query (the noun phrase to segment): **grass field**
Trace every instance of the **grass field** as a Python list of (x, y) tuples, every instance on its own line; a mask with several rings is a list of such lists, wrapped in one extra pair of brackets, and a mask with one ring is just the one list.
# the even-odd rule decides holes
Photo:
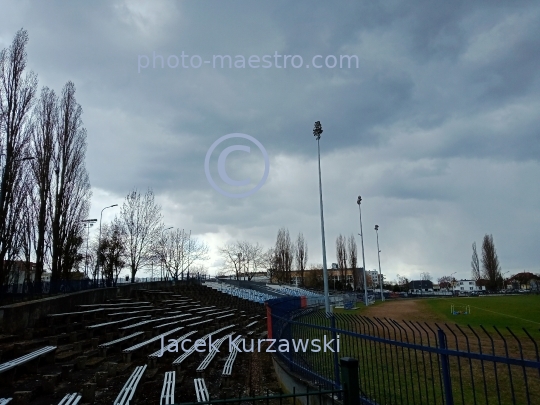
[[(488, 295), (481, 297), (431, 298), (388, 300), (384, 302), (378, 301), (373, 305), (366, 308), (362, 303), (357, 303), (357, 309), (353, 310), (336, 309), (335, 313), (350, 314), (356, 314), (371, 317), (384, 317), (397, 320), (404, 320), (450, 323), (464, 326), (469, 325), (475, 327), (482, 326), (491, 328), (494, 326), (501, 330), (505, 330), (507, 326), (513, 331), (521, 335), (523, 334), (522, 327), (530, 331), (540, 331), (540, 295), (523, 295), (493, 296)], [(450, 305), (461, 306), (469, 305), (471, 312), (467, 315), (452, 315)]]
[[(430, 299), (425, 299), (419, 304), (425, 307), (427, 311), (439, 316), (448, 322), (456, 323), (462, 325), (480, 326), (480, 325), (492, 327), (495, 326), (500, 329), (508, 327), (517, 333), (523, 328), (531, 331), (540, 329), (540, 295), (523, 295), (521, 296), (493, 296), (462, 298)], [(450, 308), (452, 304), (461, 306), (470, 305), (471, 313), (467, 315), (455, 315), (451, 314)]]

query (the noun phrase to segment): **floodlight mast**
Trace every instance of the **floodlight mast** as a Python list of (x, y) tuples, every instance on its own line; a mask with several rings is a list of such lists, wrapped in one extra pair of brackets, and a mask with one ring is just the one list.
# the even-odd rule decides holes
[(379, 226), (375, 224), (375, 228), (377, 236), (377, 245), (378, 255), (379, 273), (379, 277), (381, 296), (381, 301), (384, 301), (383, 288), (383, 280), (380, 262), (380, 253), (381, 251), (379, 247), (378, 232)]
[(358, 196), (357, 203), (359, 207), (360, 223), (360, 230), (362, 253), (363, 267), (364, 289), (364, 302), (367, 307), (368, 305), (368, 301), (367, 282), (366, 272), (365, 261), (364, 253), (363, 234), (362, 228), (361, 211), (361, 203), (362, 199), (361, 196)]
[(331, 311), (329, 299), (328, 272), (327, 268), (326, 255), (325, 239), (324, 224), (323, 207), (322, 190), (321, 169), (320, 158), (320, 138), (323, 131), (320, 121), (316, 121), (314, 126), (313, 133), (317, 141), (318, 151), (318, 162), (319, 184), (320, 209), (321, 223), (322, 246), (323, 264), (323, 278), (324, 286), (325, 308), (326, 313), (330, 313)]

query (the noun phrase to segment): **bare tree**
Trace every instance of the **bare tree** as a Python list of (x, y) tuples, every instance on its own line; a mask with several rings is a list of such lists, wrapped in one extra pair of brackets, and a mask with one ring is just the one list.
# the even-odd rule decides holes
[(447, 289), (447, 290), (453, 286), (454, 278), (450, 276), (443, 276), (438, 279), (438, 284), (439, 284), (441, 288), (443, 288)]
[(31, 150), (30, 154), (36, 159), (31, 161), (31, 166), (36, 193), (34, 212), (34, 222), (36, 229), (35, 240), (34, 244), (36, 265), (35, 276), (36, 283), (35, 288), (37, 292), (41, 292), (41, 277), (44, 271), (46, 256), (47, 244), (46, 235), (51, 223), (48, 213), (51, 200), (51, 195), (54, 149), (55, 145), (54, 141), (58, 123), (58, 101), (54, 92), (46, 87), (42, 89), (41, 96), (34, 111)]
[(431, 281), (432, 279), (432, 278), (429, 272), (424, 272), (420, 273), (421, 280), (426, 281)]
[(346, 242), (346, 238), (340, 234), (336, 239), (336, 256), (338, 267), (340, 271), (340, 275), (342, 286), (345, 282), (345, 277), (347, 266), (347, 255)]
[(241, 279), (243, 277), (250, 281), (259, 270), (266, 268), (268, 271), (272, 266), (272, 262), (273, 258), (271, 253), (264, 253), (262, 246), (258, 243), (252, 243), (248, 241), (237, 241), (233, 243), (229, 243), (220, 249), (221, 254), (225, 261), (224, 268), (224, 272), (234, 273), (237, 280)]
[(304, 283), (304, 274), (306, 269), (308, 257), (308, 249), (307, 244), (302, 233), (299, 233), (296, 243), (295, 250), (295, 255), (296, 267), (299, 272), (300, 270), (300, 276), (303, 285)]
[(274, 247), (271, 247), (262, 255), (261, 260), (262, 261), (261, 266), (266, 268), (269, 279), (272, 283), (277, 277), (277, 256), (275, 255), (275, 251)]
[(290, 284), (291, 282), (291, 274), (292, 264), (294, 257), (294, 247), (291, 241), (288, 229), (284, 228), (281, 228), (278, 233), (274, 250), (274, 261), (276, 268), (276, 274), (278, 281)]
[(486, 234), (483, 239), (482, 252), (482, 272), (483, 278), (487, 280), (487, 285), (488, 289), (492, 290), (496, 290), (503, 284), (503, 280), (500, 267), (498, 258), (494, 244), (492, 235), (488, 235)]
[(349, 266), (352, 270), (353, 284), (353, 291), (359, 286), (359, 275), (356, 269), (357, 267), (357, 245), (355, 239), (354, 234), (351, 234), (348, 239), (348, 258)]
[(81, 260), (78, 250), (84, 240), (82, 220), (87, 217), (90, 206), (91, 189), (88, 175), (85, 165), (86, 143), (86, 131), (82, 126), (82, 108), (75, 100), (75, 87), (72, 82), (68, 82), (63, 89), (59, 107), (59, 122), (55, 136), (55, 149), (53, 157), (53, 163), (55, 167), (53, 207), (51, 214), (52, 222), (52, 261), (51, 282), (61, 278), (68, 279), (71, 270), (77, 261)]
[(25, 273), (24, 282), (29, 288), (32, 282), (31, 277), (31, 261), (32, 251), (35, 233), (34, 220), (35, 196), (32, 189), (31, 178), (31, 174), (29, 170), (24, 170), (24, 176), (23, 183), (26, 187), (22, 194), (25, 196), (24, 204), (22, 208), (20, 222), (22, 226), (17, 239), (18, 240), (17, 244), (20, 248), (20, 254), (21, 258), (24, 263), (24, 267)]
[(164, 262), (167, 273), (175, 280), (184, 279), (185, 271), (189, 272), (190, 267), (195, 261), (208, 259), (208, 246), (203, 242), (191, 236), (191, 232), (185, 234), (184, 230), (177, 229), (164, 238), (165, 250)]
[(209, 256), (208, 257), (209, 247), (205, 242), (198, 239), (192, 236), (190, 231), (186, 248), (185, 258), (184, 263), (184, 271), (186, 268), (189, 274), (190, 268), (195, 262), (202, 260), (208, 260)]
[(399, 287), (400, 287), (402, 291), (406, 291), (410, 288), (408, 288), (409, 284), (409, 279), (405, 276), (400, 276), (398, 273), (397, 276), (397, 283)]
[(164, 235), (163, 232), (161, 241), (162, 249), (160, 249), (163, 253), (162, 259), (166, 274), (170, 275), (175, 280), (179, 280), (184, 278), (184, 264), (188, 242), (189, 235), (185, 233), (183, 229), (178, 229), (178, 228)]
[(473, 242), (472, 247), (473, 251), (471, 264), (472, 270), (472, 279), (476, 281), (478, 281), (481, 277), (480, 269), (480, 265), (476, 247), (476, 242)]
[(221, 255), (224, 260), (224, 264), (223, 269), (224, 273), (234, 273), (236, 279), (239, 280), (241, 272), (241, 255), (239, 255), (238, 247), (236, 243), (228, 243), (219, 249)]
[(150, 188), (143, 196), (136, 189), (128, 194), (121, 208), (120, 219), (126, 233), (126, 246), (128, 259), (127, 261), (131, 271), (132, 282), (134, 282), (135, 276), (139, 270), (150, 262), (150, 259), (156, 250), (156, 246), (160, 239), (163, 227), (162, 222), (161, 207), (155, 203), (154, 193)]
[(98, 250), (99, 254), (98, 260), (102, 264), (103, 268), (104, 277), (107, 281), (107, 285), (111, 286), (112, 285), (116, 286), (119, 275), (126, 263), (126, 248), (125, 244), (126, 240), (126, 234), (124, 229), (118, 218), (115, 218), (113, 222), (109, 225), (104, 225), (101, 238), (100, 245)]
[(207, 267), (202, 264), (197, 264), (199, 265), (194, 265), (192, 268), (192, 272), (197, 275), (197, 278), (205, 279), (206, 278), (209, 276), (209, 272)]
[(374, 286), (374, 281), (371, 275), (370, 274), (366, 274), (366, 282), (369, 288), (370, 285), (372, 289)]
[(0, 51), (0, 151), (3, 165), (0, 194), (0, 284), (4, 283), (9, 275), (13, 260), (18, 255), (16, 239), (20, 233), (21, 221), (21, 205), (24, 204), (26, 187), (21, 182), (23, 160), (27, 154), (30, 130), (29, 115), (34, 99), (37, 86), (37, 77), (32, 71), (23, 76), (27, 61), (26, 46), (28, 42), (28, 33), (21, 28), (16, 34), (10, 47)]
[(266, 261), (262, 246), (258, 242), (252, 243), (247, 241), (239, 242), (239, 250), (242, 254), (242, 261), (244, 268), (244, 273), (249, 281), (253, 278), (260, 268), (264, 268)]

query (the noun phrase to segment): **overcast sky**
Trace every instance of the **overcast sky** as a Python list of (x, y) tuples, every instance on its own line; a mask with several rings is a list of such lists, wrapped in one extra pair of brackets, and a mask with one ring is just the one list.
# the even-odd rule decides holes
[[(314, 122), (320, 120), (324, 131), (320, 141), (326, 240), (328, 264), (335, 262), (335, 238), (340, 234), (356, 236), (361, 261), (357, 196), (361, 194), (366, 267), (374, 270), (378, 265), (374, 225), (378, 223), (382, 272), (392, 281), (398, 273), (415, 279), (426, 270), (435, 278), (455, 272), (458, 278), (470, 277), (471, 243), (481, 246), (483, 235), (492, 233), (503, 272), (539, 271), (540, 211), (540, 2), (536, 1), (301, 1), (207, 1), (138, 0), (76, 1), (0, 0), (0, 48), (8, 47), (18, 29), (24, 28), (29, 32), (28, 67), (38, 74), (40, 87), (49, 86), (59, 93), (67, 80), (74, 81), (88, 134), (87, 166), (93, 190), (91, 218), (99, 218), (102, 207), (121, 202), (130, 190), (153, 188), (163, 209), (165, 225), (189, 230), (210, 245), (213, 257), (204, 264), (214, 272), (221, 266), (217, 248), (228, 241), (249, 240), (270, 248), (280, 227), (287, 227), (293, 239), (302, 231), (308, 243), (309, 263), (322, 263), (317, 164), (317, 143), (312, 133)], [(218, 138), (231, 133), (249, 134), (263, 145), (269, 156), (269, 175), (261, 189), (244, 198), (231, 198), (218, 193), (207, 181), (204, 166), (207, 151)], [(264, 157), (256, 145), (244, 138), (224, 140), (210, 156), (210, 174), (218, 186), (231, 194), (252, 190), (264, 176)], [(217, 173), (220, 152), (232, 145), (250, 146), (250, 153), (234, 150), (225, 161), (226, 174), (235, 181), (250, 179), (249, 186), (228, 186)], [(109, 222), (119, 210), (115, 207), (104, 211), (103, 222)], [(233, 66), (224, 65), (213, 55), (230, 55)], [(341, 55), (355, 56), (350, 65)]]

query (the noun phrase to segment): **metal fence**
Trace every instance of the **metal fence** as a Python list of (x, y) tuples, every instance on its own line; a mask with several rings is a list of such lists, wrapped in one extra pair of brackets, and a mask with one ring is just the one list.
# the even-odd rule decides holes
[[(540, 359), (538, 345), (540, 338), (539, 330), (516, 330), (482, 327), (476, 328), (436, 323), (400, 321), (345, 314), (326, 314), (315, 307), (294, 311), (284, 316), (272, 315), (273, 338), (289, 341), (289, 351), (279, 351), (275, 354), (293, 371), (314, 383), (329, 388), (339, 388), (341, 384), (337, 358), (348, 356), (359, 359), (359, 390), (362, 403), (389, 404), (464, 404), (540, 404)], [(303, 350), (299, 342), (313, 342), (318, 339), (320, 350), (309, 343), (309, 350)]]

